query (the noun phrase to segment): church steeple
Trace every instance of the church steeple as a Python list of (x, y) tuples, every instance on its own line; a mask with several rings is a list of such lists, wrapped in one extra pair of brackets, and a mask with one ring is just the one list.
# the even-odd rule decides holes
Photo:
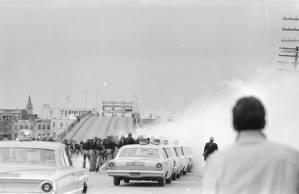
[(33, 114), (33, 105), (32, 104), (30, 94), (27, 102), (26, 109), (27, 110), (29, 114)]

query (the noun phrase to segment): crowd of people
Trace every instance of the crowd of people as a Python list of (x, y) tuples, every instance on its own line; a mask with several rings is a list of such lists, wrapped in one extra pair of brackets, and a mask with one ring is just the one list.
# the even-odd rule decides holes
[[(83, 158), (83, 162), (82, 167), (85, 168), (87, 167), (87, 162), (89, 162), (89, 171), (99, 171), (102, 166), (115, 157), (118, 151), (122, 146), (126, 145), (135, 144), (139, 144), (140, 139), (144, 139), (144, 137), (140, 136), (134, 139), (131, 132), (126, 138), (123, 134), (120, 138), (117, 136), (109, 136), (102, 138), (95, 137), (92, 139), (88, 139), (84, 141), (79, 142), (75, 140), (63, 140), (63, 142), (69, 149), (71, 154), (82, 154)], [(147, 138), (148, 142), (151, 138)]]

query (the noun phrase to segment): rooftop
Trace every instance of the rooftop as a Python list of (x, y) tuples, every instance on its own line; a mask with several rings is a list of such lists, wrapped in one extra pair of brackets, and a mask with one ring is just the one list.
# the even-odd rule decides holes
[(65, 147), (63, 146), (65, 145), (59, 142), (55, 142), (39, 141), (20, 141), (12, 140), (10, 141), (0, 141), (0, 148), (3, 147), (14, 147), (29, 148), (33, 148), (46, 149), (55, 150), (61, 147)]

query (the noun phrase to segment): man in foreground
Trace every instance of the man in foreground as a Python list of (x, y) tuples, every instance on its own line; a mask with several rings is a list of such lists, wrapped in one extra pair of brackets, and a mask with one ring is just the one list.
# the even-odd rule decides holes
[(238, 100), (233, 109), (233, 124), (234, 128), (238, 134), (236, 139), (236, 143), (226, 150), (211, 155), (207, 162), (206, 168), (203, 176), (202, 193), (237, 194), (279, 194), (283, 193), (294, 194), (299, 194), (299, 152), (286, 146), (267, 141), (263, 131), (266, 122), (265, 117), (266, 113), (263, 104), (256, 97), (245, 97)]

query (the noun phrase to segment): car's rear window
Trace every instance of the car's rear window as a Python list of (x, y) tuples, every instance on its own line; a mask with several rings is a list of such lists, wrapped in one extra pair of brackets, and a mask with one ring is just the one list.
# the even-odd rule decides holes
[(55, 151), (53, 150), (46, 149), (32, 148), (22, 148), (6, 147), (4, 148), (0, 148), (0, 164), (3, 163), (8, 163), (29, 164), (50, 165), (56, 165), (55, 155)]
[(118, 157), (136, 157), (153, 158), (160, 158), (159, 154), (158, 149), (150, 148), (123, 148), (120, 153)]

